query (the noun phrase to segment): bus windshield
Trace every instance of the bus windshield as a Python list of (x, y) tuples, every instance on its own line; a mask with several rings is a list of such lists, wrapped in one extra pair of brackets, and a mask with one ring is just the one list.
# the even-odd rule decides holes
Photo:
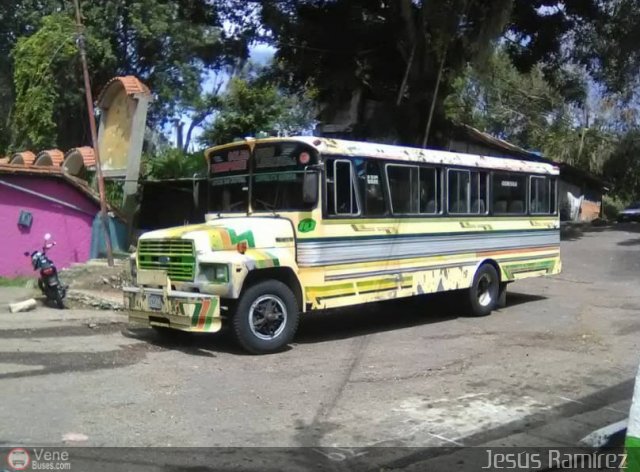
[(252, 154), (248, 145), (244, 144), (223, 149), (210, 155), (209, 206), (209, 212), (232, 213), (244, 213), (248, 211), (249, 194), (251, 194), (251, 209), (256, 212), (303, 211), (312, 209), (316, 203), (303, 202), (303, 180), (305, 167), (317, 163), (316, 152), (306, 144), (295, 142), (276, 142), (256, 145)]

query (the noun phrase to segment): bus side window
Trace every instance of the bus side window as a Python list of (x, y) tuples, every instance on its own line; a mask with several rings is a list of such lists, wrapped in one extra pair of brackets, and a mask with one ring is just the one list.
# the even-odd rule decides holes
[(524, 175), (501, 173), (494, 173), (492, 177), (493, 183), (492, 187), (493, 209), (494, 213), (499, 214), (526, 214), (526, 178)]
[(357, 179), (361, 198), (360, 202), (362, 206), (361, 213), (364, 216), (383, 216), (387, 214), (386, 209), (384, 191), (379, 162), (369, 159), (356, 159), (355, 164)]
[(487, 193), (488, 184), (487, 186), (488, 175), (484, 172), (471, 172), (471, 214), (486, 214), (488, 210)]
[(354, 215), (359, 213), (357, 198), (354, 183), (353, 164), (347, 160), (330, 160), (326, 162), (327, 202), (327, 214), (339, 216)]
[(391, 210), (393, 214), (419, 214), (420, 191), (419, 168), (418, 166), (387, 164), (386, 171), (391, 200)]
[(448, 169), (448, 212), (452, 214), (466, 214), (470, 213), (470, 194), (469, 192), (471, 185), (470, 171), (464, 170), (456, 170)]
[(441, 212), (441, 204), (439, 179), (440, 173), (438, 169), (420, 167), (420, 214), (435, 214)]
[(547, 177), (530, 176), (530, 212), (533, 214), (555, 214), (555, 195), (556, 191), (555, 186), (555, 180)]

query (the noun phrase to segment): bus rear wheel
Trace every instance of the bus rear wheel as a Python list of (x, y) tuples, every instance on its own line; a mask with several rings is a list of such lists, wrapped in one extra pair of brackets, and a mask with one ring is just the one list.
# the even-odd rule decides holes
[(299, 312), (295, 296), (288, 286), (278, 280), (267, 280), (256, 284), (248, 288), (242, 295), (237, 305), (233, 319), (233, 332), (238, 343), (247, 351), (254, 354), (264, 354), (276, 352), (281, 350), (292, 341), (299, 323)]
[(500, 293), (500, 282), (498, 274), (493, 265), (489, 264), (483, 264), (477, 271), (474, 277), (473, 283), (468, 291), (468, 297), (470, 314), (474, 316), (485, 316), (490, 314), (493, 309), (497, 306)]

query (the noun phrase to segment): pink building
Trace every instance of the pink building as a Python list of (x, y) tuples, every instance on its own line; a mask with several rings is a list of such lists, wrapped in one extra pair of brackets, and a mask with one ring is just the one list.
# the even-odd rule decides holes
[(42, 247), (44, 234), (49, 232), (57, 245), (48, 253), (60, 270), (76, 262), (83, 262), (89, 259), (92, 240), (92, 223), (99, 210), (99, 201), (85, 182), (67, 175), (59, 168), (0, 164), (0, 276), (11, 277), (22, 275), (35, 275), (31, 267), (29, 259), (23, 255), (25, 251), (31, 251)]

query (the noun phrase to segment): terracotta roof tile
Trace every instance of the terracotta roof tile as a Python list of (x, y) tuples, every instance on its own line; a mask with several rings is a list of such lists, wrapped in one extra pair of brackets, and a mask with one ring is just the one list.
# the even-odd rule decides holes
[(83, 163), (86, 168), (90, 168), (95, 167), (96, 163), (94, 149), (88, 145), (83, 147), (73, 148), (66, 153), (64, 157), (65, 161), (71, 157), (71, 156), (79, 154), (82, 158)]
[(115, 83), (120, 83), (128, 95), (133, 95), (142, 94), (151, 95), (150, 89), (135, 76), (120, 76), (112, 79), (104, 86), (97, 99), (97, 103), (101, 104), (107, 93)]
[(60, 167), (64, 159), (64, 154), (61, 150), (57, 149), (48, 150), (42, 151), (37, 155), (34, 165), (39, 166), (53, 166)]
[(29, 151), (20, 151), (22, 152), (17, 152), (12, 155), (9, 161), (11, 164), (26, 165), (32, 165), (35, 160), (36, 156), (33, 152)]

